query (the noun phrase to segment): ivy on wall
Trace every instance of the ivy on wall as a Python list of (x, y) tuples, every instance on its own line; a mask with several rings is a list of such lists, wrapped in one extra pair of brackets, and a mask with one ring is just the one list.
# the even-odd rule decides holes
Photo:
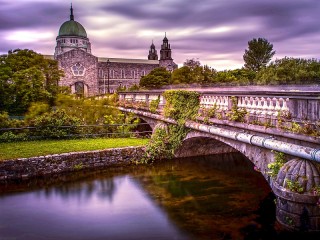
[(196, 92), (187, 91), (181, 90), (169, 90), (165, 91), (163, 95), (166, 101), (164, 109), (164, 116), (171, 118), (177, 121), (177, 125), (171, 124), (165, 127), (166, 126), (157, 127), (152, 135), (151, 139), (146, 147), (146, 155), (141, 162), (144, 163), (152, 162), (156, 160), (167, 159), (174, 157), (174, 153), (181, 145), (183, 140), (186, 136), (189, 130), (183, 125), (187, 120), (191, 120), (195, 118), (198, 112), (200, 104), (200, 99), (199, 101), (200, 94)]
[(182, 90), (166, 90), (163, 95), (166, 101), (164, 109), (164, 116), (167, 117), (171, 118), (179, 122), (179, 121), (194, 120), (198, 113), (198, 112), (200, 105), (200, 94), (197, 92)]

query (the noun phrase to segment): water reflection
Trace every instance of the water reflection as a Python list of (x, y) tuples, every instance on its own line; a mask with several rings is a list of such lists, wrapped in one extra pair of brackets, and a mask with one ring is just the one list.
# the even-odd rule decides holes
[(119, 184), (121, 184), (122, 180), (121, 178), (118, 179), (108, 178), (106, 179), (101, 179), (96, 181), (82, 182), (71, 182), (67, 184), (63, 184), (53, 187), (48, 187), (41, 191), (36, 192), (35, 194), (40, 197), (44, 196), (49, 199), (56, 195), (58, 195), (63, 199), (67, 201), (68, 199), (76, 197), (80, 201), (85, 202), (89, 201), (94, 196), (101, 198), (112, 203), (114, 194), (115, 194)]
[(132, 177), (125, 175), (108, 179), (86, 182), (70, 183), (64, 186), (58, 186), (32, 192), (22, 193), (0, 197), (0, 236), (5, 239), (7, 238), (20, 239), (186, 239), (186, 235), (179, 231), (175, 226), (168, 218), (166, 213), (156, 205), (150, 199)]
[[(175, 160), (168, 160), (157, 164), (145, 166), (135, 166), (123, 168), (112, 168), (96, 171), (85, 171), (74, 174), (52, 176), (48, 178), (39, 178), (32, 181), (0, 186), (0, 191), (7, 192), (0, 194), (0, 239), (125, 239), (269, 239), (282, 239), (291, 238), (298, 235), (285, 232), (275, 221), (275, 211), (274, 198), (269, 186), (261, 174), (253, 170), (253, 165), (240, 154), (225, 154), (198, 158), (186, 158)], [(302, 233), (303, 239), (307, 239), (306, 234)]]

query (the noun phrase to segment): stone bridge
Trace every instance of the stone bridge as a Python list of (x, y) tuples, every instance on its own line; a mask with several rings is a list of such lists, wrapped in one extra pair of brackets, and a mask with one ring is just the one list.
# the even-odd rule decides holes
[[(320, 231), (320, 138), (295, 131), (287, 126), (291, 125), (301, 129), (306, 126), (315, 132), (319, 131), (320, 107), (320, 92), (314, 91), (302, 92), (298, 91), (286, 92), (248, 92), (242, 93), (238, 91), (229, 92), (201, 92), (200, 103), (201, 107), (199, 113), (198, 121), (186, 121), (185, 126), (191, 130), (185, 139), (180, 149), (176, 152), (176, 156), (182, 157), (233, 152), (238, 151), (247, 157), (254, 165), (255, 170), (259, 171), (265, 177), (276, 196), (277, 214), (277, 220), (287, 228), (302, 231)], [(164, 127), (169, 124), (177, 124), (173, 119), (166, 118), (161, 114), (165, 101), (161, 92), (123, 92), (118, 95), (123, 107), (119, 107), (121, 111), (134, 113), (150, 125), (153, 130), (158, 127)], [(236, 99), (237, 107), (246, 108), (248, 113), (245, 122), (237, 122), (229, 121), (225, 116), (235, 102), (231, 99)], [(276, 177), (272, 178), (269, 173), (268, 164), (275, 161), (276, 152), (285, 153), (288, 161), (282, 167)], [(159, 110), (155, 113), (148, 112), (150, 101), (160, 99)], [(205, 111), (213, 107), (219, 112), (219, 118), (205, 117)], [(286, 126), (284, 130), (280, 128), (279, 124)]]

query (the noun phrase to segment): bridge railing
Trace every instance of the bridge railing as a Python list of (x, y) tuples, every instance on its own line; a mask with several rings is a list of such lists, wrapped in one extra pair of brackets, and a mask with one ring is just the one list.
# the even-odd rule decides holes
[[(204, 115), (208, 110), (213, 109), (218, 113), (218, 118), (222, 119), (226, 119), (227, 113), (231, 111), (235, 106), (239, 109), (245, 109), (247, 113), (245, 118), (245, 122), (252, 123), (277, 125), (280, 121), (283, 124), (292, 122), (308, 124), (319, 124), (320, 116), (320, 92), (304, 91), (306, 92), (294, 91), (290, 91), (286, 92), (282, 91), (253, 91), (249, 92), (233, 91), (219, 91), (221, 92), (197, 91), (201, 94), (200, 99), (200, 114)], [(144, 91), (142, 92), (119, 92), (119, 98), (120, 102), (125, 102), (133, 104), (143, 103), (145, 107), (140, 109), (148, 110), (151, 101), (159, 98), (160, 100), (158, 112), (161, 111), (165, 103), (165, 100), (162, 95), (163, 91)]]

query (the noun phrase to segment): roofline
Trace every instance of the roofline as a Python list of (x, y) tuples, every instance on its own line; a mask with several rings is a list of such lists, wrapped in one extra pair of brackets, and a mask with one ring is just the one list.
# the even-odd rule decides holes
[(134, 59), (118, 58), (110, 58), (102, 57), (98, 57), (98, 62), (107, 62), (109, 60), (110, 62), (119, 63), (135, 63), (148, 64), (152, 64), (154, 65), (159, 64), (159, 60), (155, 60), (141, 59)]

